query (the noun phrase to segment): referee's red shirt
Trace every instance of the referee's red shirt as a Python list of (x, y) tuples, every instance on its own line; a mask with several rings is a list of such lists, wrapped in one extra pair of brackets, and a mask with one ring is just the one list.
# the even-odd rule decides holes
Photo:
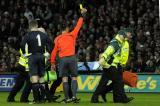
[(52, 49), (51, 58), (51, 63), (55, 63), (56, 54), (58, 53), (59, 57), (61, 58), (63, 57), (75, 55), (75, 45), (77, 36), (80, 29), (83, 23), (83, 19), (84, 18), (80, 17), (77, 23), (77, 24), (72, 32), (66, 33), (64, 33), (56, 37), (54, 41), (55, 45), (53, 51)]

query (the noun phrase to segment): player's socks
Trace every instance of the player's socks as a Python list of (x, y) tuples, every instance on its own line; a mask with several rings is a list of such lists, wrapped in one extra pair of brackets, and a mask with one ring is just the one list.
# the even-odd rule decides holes
[(46, 94), (45, 89), (43, 82), (42, 85), (40, 82), (39, 86), (40, 90), (39, 88), (40, 92), (40, 102), (45, 102), (45, 98)]
[(77, 80), (73, 80), (72, 79), (71, 86), (73, 97), (76, 97), (77, 87), (78, 87)]
[(34, 100), (35, 102), (39, 102), (39, 83), (32, 83), (32, 87)]
[(69, 93), (68, 95), (69, 89), (69, 87), (68, 82), (63, 82), (63, 87), (65, 99), (68, 99), (69, 97)]

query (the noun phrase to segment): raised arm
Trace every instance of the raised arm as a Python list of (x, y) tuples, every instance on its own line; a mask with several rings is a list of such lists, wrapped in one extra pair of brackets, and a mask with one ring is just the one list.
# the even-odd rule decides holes
[(77, 38), (78, 34), (79, 31), (83, 24), (83, 20), (84, 20), (82, 16), (84, 16), (86, 13), (87, 11), (88, 10), (82, 7), (80, 8), (81, 14), (82, 15), (78, 20), (78, 21), (74, 29), (71, 33), (71, 35), (75, 38)]
[(74, 29), (71, 33), (71, 35), (75, 38), (77, 38), (78, 33), (83, 24), (83, 17), (80, 17), (78, 20), (78, 21)]

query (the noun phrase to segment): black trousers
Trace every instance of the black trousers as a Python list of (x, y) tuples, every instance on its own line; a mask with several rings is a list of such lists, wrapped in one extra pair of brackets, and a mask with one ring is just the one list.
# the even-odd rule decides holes
[(17, 72), (19, 73), (17, 77), (16, 76), (16, 80), (15, 84), (10, 92), (9, 97), (8, 95), (8, 99), (12, 99), (13, 97), (13, 100), (16, 95), (23, 87), (25, 84), (24, 90), (23, 88), (22, 94), (20, 98), (20, 101), (24, 101), (28, 100), (29, 95), (31, 90), (32, 84), (31, 86), (30, 78), (28, 72), (25, 71), (25, 67), (21, 66), (23, 65), (18, 64), (18, 66), (12, 69), (12, 71)]
[[(93, 94), (92, 98), (95, 99), (97, 99), (99, 95), (104, 94), (112, 90), (113, 90), (113, 98), (114, 102), (118, 102), (123, 101), (126, 99), (127, 99), (127, 97), (124, 90), (124, 85), (122, 75), (122, 70), (118, 70), (116, 67), (111, 66), (109, 69), (103, 69), (102, 77), (101, 78), (99, 84), (96, 89), (94, 93)], [(107, 85), (107, 84), (110, 79), (113, 82), (109, 85)]]

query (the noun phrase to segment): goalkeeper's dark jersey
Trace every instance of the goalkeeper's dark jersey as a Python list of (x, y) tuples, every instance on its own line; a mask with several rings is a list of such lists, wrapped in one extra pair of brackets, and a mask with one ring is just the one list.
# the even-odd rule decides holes
[(28, 53), (36, 54), (37, 53), (41, 53), (41, 54), (45, 53), (45, 49), (46, 50), (50, 53), (51, 53), (53, 46), (52, 42), (46, 34), (42, 32), (38, 31), (30, 31), (32, 32), (28, 32), (25, 36), (21, 43), (22, 52), (25, 53), (25, 47), (27, 43), (28, 47)]

